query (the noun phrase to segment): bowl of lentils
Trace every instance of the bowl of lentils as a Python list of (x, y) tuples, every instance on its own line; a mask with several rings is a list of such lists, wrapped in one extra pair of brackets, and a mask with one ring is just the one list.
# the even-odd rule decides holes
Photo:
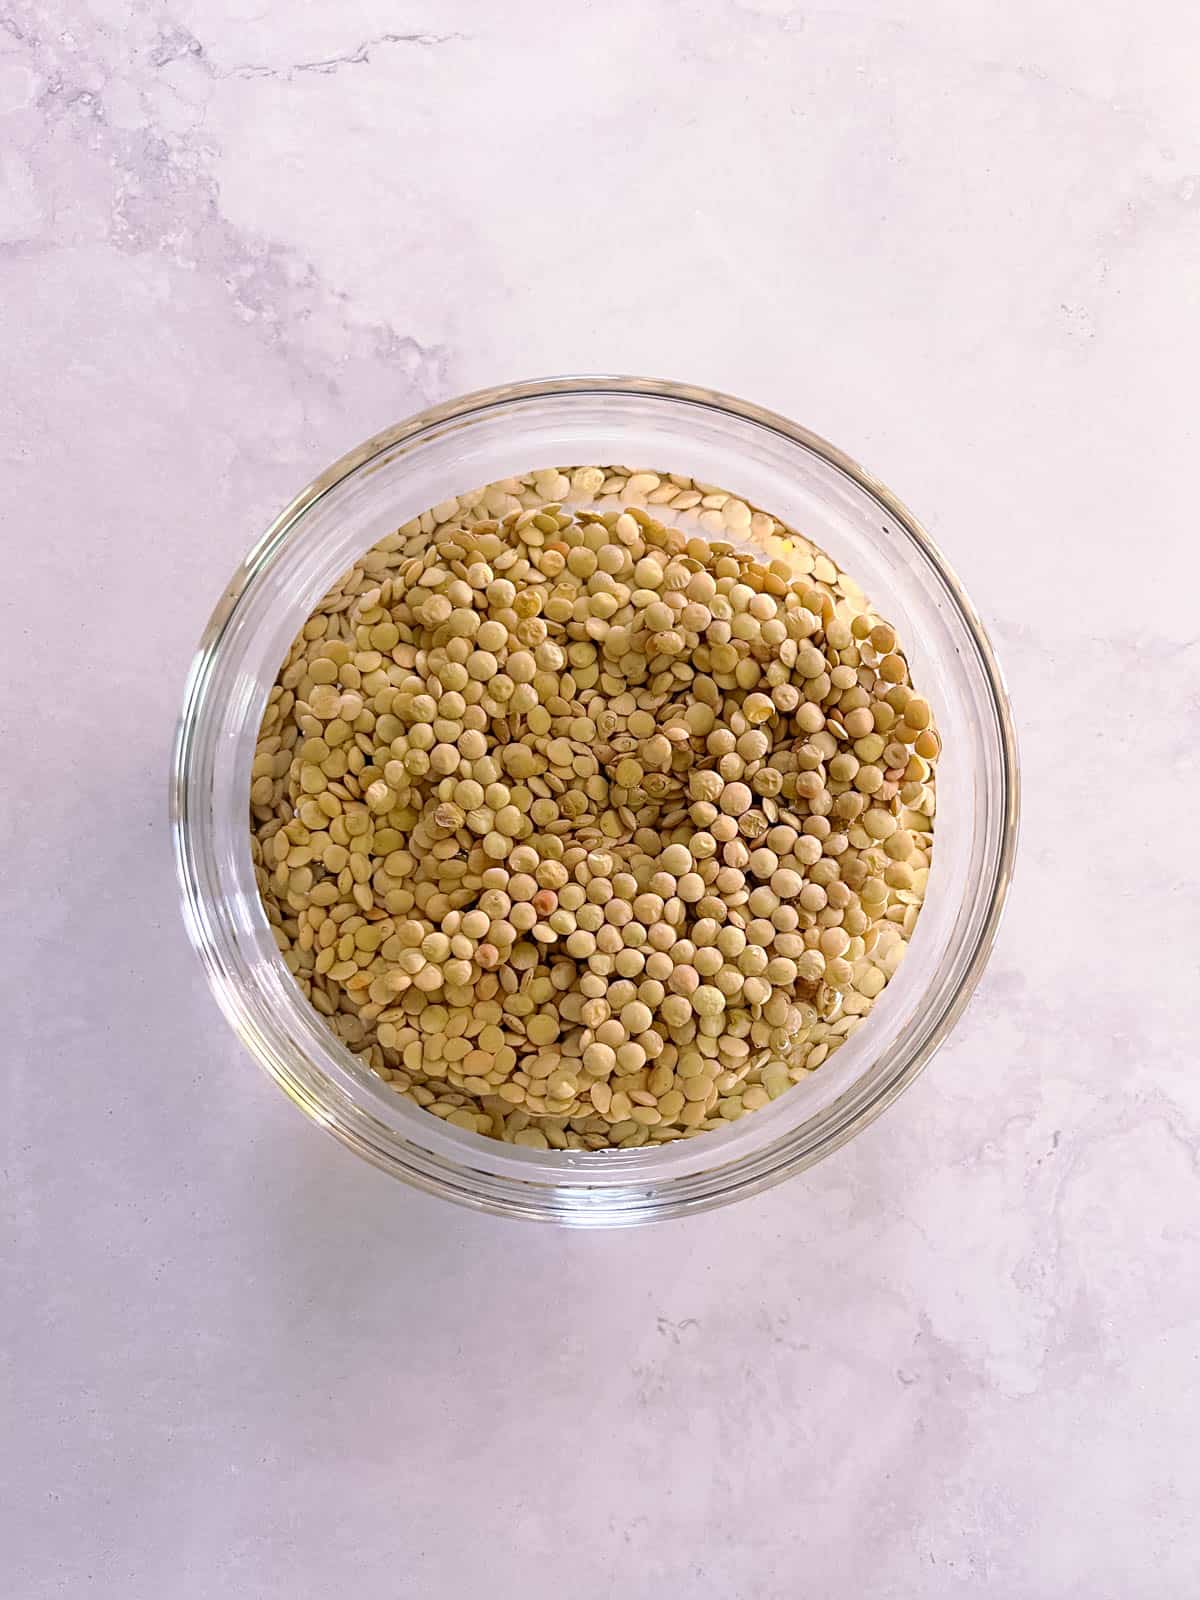
[(928, 535), (890, 492), (821, 438), (762, 408), (702, 389), (648, 380), (585, 377), (514, 384), (438, 406), (367, 441), (321, 475), (280, 514), (234, 575), (207, 627), (188, 680), (171, 778), (173, 835), (186, 924), (218, 1002), (249, 1051), (304, 1111), (366, 1159), (423, 1189), (481, 1209), (578, 1226), (624, 1225), (682, 1215), (758, 1191), (814, 1163), (870, 1122), (920, 1070), (960, 1016), (991, 949), (1011, 872), (1017, 825), (1017, 766), (1011, 717), (995, 656), (970, 602)]

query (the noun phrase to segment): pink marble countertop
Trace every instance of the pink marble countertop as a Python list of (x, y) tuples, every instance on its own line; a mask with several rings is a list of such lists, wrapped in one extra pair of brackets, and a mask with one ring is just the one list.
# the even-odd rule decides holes
[[(1182, 1600), (1200, 1590), (1197, 957), (1198, 548), (1194, 505), (1200, 162), (1194, 83), (1200, 24), (1189, 4), (851, 0), (831, 10), (771, 0), (345, 4), (0, 0), (0, 530), (0, 823), (6, 844), (0, 974), (8, 1019), (3, 1118), (5, 1421), (0, 1483), (0, 1590), (16, 1599), (278, 1597), (761, 1600)], [(720, 1213), (634, 1234), (572, 1235), (473, 1216), (393, 1184), (318, 1135), (254, 1067), (219, 1019), (180, 925), (166, 819), (166, 766), (183, 677), (199, 633), (234, 564), (289, 495), (352, 443), (430, 401), (511, 377), (624, 370), (712, 384), (796, 416), (864, 461), (927, 520), (986, 618), (1013, 690), (1027, 791), (1019, 874), (995, 957), (966, 1019), (917, 1085), (856, 1142), (801, 1179)]]

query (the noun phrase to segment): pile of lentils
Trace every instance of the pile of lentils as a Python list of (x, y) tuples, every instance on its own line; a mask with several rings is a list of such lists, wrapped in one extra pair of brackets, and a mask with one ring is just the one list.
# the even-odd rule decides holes
[(434, 507), (367, 551), (322, 600), (297, 637), (270, 693), (251, 774), (251, 848), (263, 905), (288, 970), (339, 1039), (390, 1088), (456, 1127), (538, 1150), (630, 1148), (713, 1131), (770, 1102), (814, 1070), (857, 1029), (903, 958), (930, 871), (938, 738), (894, 633), (829, 557), (767, 513), (688, 477), (592, 466), (540, 471), (487, 486)]

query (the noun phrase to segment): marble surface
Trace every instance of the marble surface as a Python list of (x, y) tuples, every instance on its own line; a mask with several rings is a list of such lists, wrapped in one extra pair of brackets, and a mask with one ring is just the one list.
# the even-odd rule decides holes
[[(1200, 163), (1194, 80), (1200, 30), (1194, 6), (1048, 0), (847, 0), (832, 9), (776, 0), (512, 0), (345, 0), (337, 6), (215, 0), (0, 0), (0, 529), (0, 823), (4, 836), (3, 1384), (0, 1591), (17, 1599), (312, 1596), (746, 1600), (1014, 1597), (1173, 1600), (1200, 1589), (1196, 1487), (1200, 1327), (1195, 816), (1200, 718), (1194, 478)], [(723, 1212), (630, 1235), (578, 1236), (478, 1217), (399, 1188), (308, 1127), (223, 1029), (181, 930), (168, 843), (164, 769), (193, 642), (236, 560), (293, 490), (359, 438), (437, 398), (513, 377), (572, 370), (633, 371), (710, 383), (790, 413), (863, 459), (928, 521), (990, 623), (1020, 719), (1026, 791), (1020, 871), (994, 961), (967, 1018), (916, 1087), (854, 1144), (800, 1180)]]

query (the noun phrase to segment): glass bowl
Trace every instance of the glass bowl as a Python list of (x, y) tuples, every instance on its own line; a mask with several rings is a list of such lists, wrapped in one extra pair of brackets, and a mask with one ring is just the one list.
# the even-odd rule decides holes
[[(499, 387), (435, 407), (367, 441), (323, 473), (282, 512), (236, 572), (209, 622), (190, 672), (174, 754), (171, 797), (174, 844), (186, 926), (220, 1006), (249, 1051), (306, 1113), (375, 1165), (432, 1193), (489, 1211), (577, 1226), (625, 1225), (688, 1214), (764, 1189), (837, 1149), (889, 1105), (929, 1059), (964, 1009), (993, 943), (1011, 872), (1016, 839), (1018, 788), (1014, 732), (1001, 676), (987, 637), (967, 597), (928, 536), (897, 500), (838, 450), (787, 420), (730, 397), (677, 384), (625, 378), (566, 378)], [(295, 985), (279, 956), (256, 890), (248, 842), (248, 790), (256, 736), (269, 688), (296, 632), (335, 578), (382, 535), (454, 493), (536, 468), (595, 463), (682, 473), (720, 487), (772, 513), (828, 551), (900, 632), (918, 689), (932, 703), (945, 749), (939, 763), (936, 845), (926, 901), (905, 960), (862, 1027), (811, 1076), (762, 1109), (703, 1137), (630, 1150), (579, 1152), (518, 1148), (449, 1126), (392, 1091), (335, 1038)]]

